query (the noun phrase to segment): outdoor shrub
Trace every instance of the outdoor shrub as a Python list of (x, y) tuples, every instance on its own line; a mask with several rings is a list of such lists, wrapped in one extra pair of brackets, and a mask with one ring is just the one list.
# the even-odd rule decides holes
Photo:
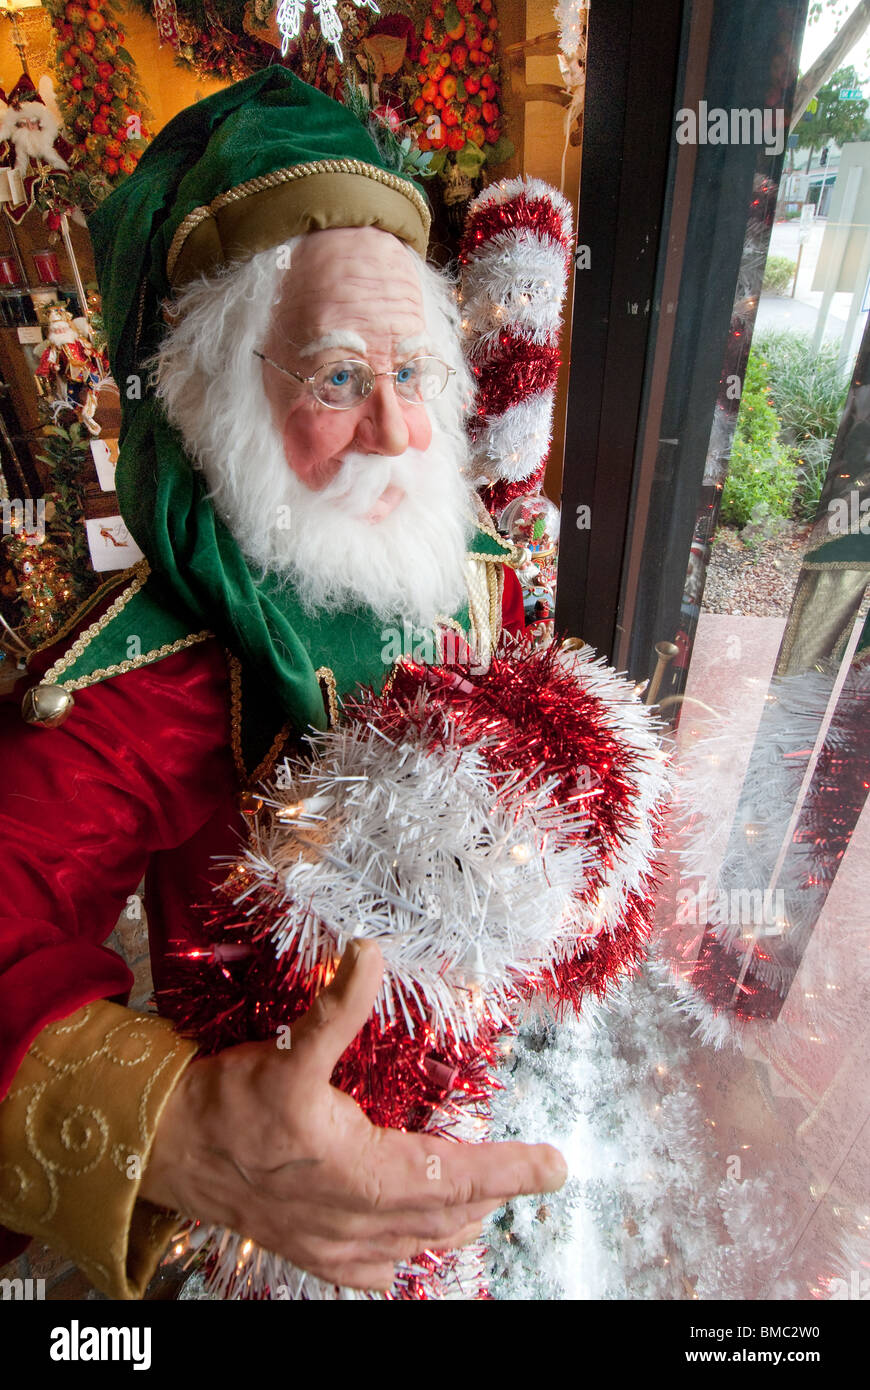
[(769, 256), (766, 263), (763, 280), (762, 291), (773, 294), (784, 294), (790, 289), (796, 269), (796, 263), (787, 257), (781, 256)]
[(839, 346), (838, 342), (824, 341), (818, 351), (814, 353), (809, 336), (779, 331), (767, 333), (755, 340), (753, 347), (768, 363), (770, 390), (781, 424), (783, 441), (801, 449), (810, 438), (835, 437), (849, 388), (849, 372), (838, 364)]
[(720, 522), (740, 528), (755, 520), (789, 516), (797, 479), (794, 455), (778, 441), (779, 421), (771, 403), (767, 363), (753, 347), (748, 360), (728, 472), (722, 494)]
[(822, 490), (829, 467), (835, 436), (807, 439), (801, 448), (792, 450), (796, 457), (797, 471), (797, 485), (794, 502), (794, 512), (797, 519), (809, 522), (813, 521), (817, 513)]

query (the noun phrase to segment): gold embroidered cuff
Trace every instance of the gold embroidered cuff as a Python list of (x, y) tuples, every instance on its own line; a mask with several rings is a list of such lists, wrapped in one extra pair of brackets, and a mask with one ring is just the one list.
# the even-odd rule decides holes
[(98, 1289), (115, 1299), (140, 1299), (160, 1260), (178, 1218), (136, 1197), (162, 1110), (183, 1070), (196, 1055), (197, 1045), (179, 1036), (167, 1020), (99, 1000), (44, 1028), (31, 1045), (0, 1108), (0, 1222), (13, 1231), (37, 1237), (72, 1259)]

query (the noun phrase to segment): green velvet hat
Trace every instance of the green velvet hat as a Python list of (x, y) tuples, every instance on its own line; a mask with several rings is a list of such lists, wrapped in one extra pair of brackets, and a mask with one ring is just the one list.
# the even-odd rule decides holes
[(134, 173), (91, 215), (88, 223), (93, 243), (112, 368), (124, 396), (124, 382), (162, 326), (158, 303), (186, 280), (312, 229), (373, 225), (394, 233), (425, 257), (431, 220), (423, 191), (409, 177), (387, 168), (371, 135), (348, 109), (281, 67), (275, 65), (184, 109), (151, 141)]
[[(151, 390), (142, 363), (154, 352), (166, 328), (160, 305), (184, 281), (313, 229), (372, 225), (393, 233), (425, 256), (430, 217), (423, 193), (411, 179), (386, 167), (372, 137), (349, 110), (276, 65), (185, 109), (165, 127), (146, 150), (137, 168), (89, 219), (112, 370), (122, 397), (122, 421), (116, 483), (122, 516), (151, 567), (146, 589), (124, 608), (125, 620), (111, 623), (97, 643), (104, 666), (124, 656), (126, 634), (145, 630), (154, 649), (177, 639), (180, 624), (191, 632), (209, 628), (240, 658), (255, 700), (247, 702), (244, 732), (252, 759), (285, 718), (301, 727), (326, 725), (319, 672), (327, 666), (339, 697), (361, 682), (379, 687), (384, 678), (382, 626), (365, 607), (312, 620), (273, 575), (256, 582), (233, 537), (213, 509), (204, 482)], [(471, 549), (502, 561), (511, 548), (480, 532)], [(256, 730), (248, 712), (258, 703), (263, 713)], [(466, 627), (468, 611), (453, 616)]]

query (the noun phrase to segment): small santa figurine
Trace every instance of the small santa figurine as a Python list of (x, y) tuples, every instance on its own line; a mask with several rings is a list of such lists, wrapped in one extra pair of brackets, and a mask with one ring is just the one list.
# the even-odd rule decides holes
[(65, 407), (74, 409), (91, 435), (100, 435), (100, 428), (95, 419), (98, 388), (110, 373), (105, 353), (97, 349), (76, 324), (68, 310), (58, 305), (49, 309), (46, 322), (47, 344), (41, 354), (35, 375), (39, 393), (55, 402), (55, 410)]

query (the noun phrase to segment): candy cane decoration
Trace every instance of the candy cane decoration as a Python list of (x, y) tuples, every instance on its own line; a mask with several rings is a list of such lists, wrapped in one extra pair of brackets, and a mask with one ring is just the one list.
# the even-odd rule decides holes
[(490, 185), (471, 203), (460, 250), (460, 297), (466, 355), (478, 386), (470, 429), (475, 464), (485, 480), (481, 496), (496, 517), (513, 497), (537, 491), (550, 447), (556, 382), (560, 364), (559, 338), (562, 306), (571, 260), (573, 225), (570, 204), (556, 189), (540, 180), (520, 177)]

